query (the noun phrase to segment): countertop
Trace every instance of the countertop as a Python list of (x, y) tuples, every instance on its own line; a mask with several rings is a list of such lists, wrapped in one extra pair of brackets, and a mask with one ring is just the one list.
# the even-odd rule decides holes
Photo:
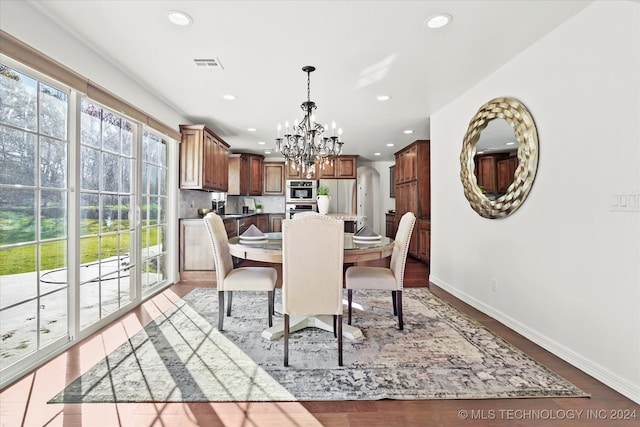
[[(224, 220), (233, 219), (240, 219), (257, 215), (267, 215), (271, 214), (284, 215), (286, 214), (283, 212), (264, 212), (258, 213), (254, 212), (250, 212), (245, 214), (241, 213), (231, 213), (222, 215), (218, 215)], [(201, 219), (203, 217), (195, 216), (193, 217), (184, 217), (180, 218), (181, 220), (190, 219)]]

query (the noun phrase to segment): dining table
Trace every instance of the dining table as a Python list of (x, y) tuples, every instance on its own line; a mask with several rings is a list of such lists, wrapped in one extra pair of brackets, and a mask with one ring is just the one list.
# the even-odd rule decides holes
[[(229, 249), (232, 256), (241, 259), (273, 263), (282, 263), (282, 233), (265, 233), (262, 238), (255, 237), (247, 238), (240, 236), (229, 238)], [(344, 232), (344, 264), (355, 264), (361, 262), (378, 260), (391, 256), (394, 245), (394, 240), (390, 238), (381, 236), (377, 239), (371, 238), (364, 238), (360, 239), (352, 233)], [(310, 316), (295, 315), (290, 317), (290, 333), (306, 328), (313, 327), (333, 332), (333, 316), (316, 315)], [(276, 340), (284, 335), (284, 323), (278, 323), (263, 331), (262, 337), (269, 340)], [(343, 337), (350, 339), (357, 339), (363, 336), (361, 329), (343, 323)], [(277, 304), (275, 310), (281, 312), (281, 305)]]

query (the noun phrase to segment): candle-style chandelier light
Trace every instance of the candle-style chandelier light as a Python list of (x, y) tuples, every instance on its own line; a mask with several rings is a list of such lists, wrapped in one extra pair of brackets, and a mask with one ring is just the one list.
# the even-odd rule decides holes
[(301, 69), (307, 73), (307, 101), (301, 104), (301, 108), (304, 113), (304, 117), (300, 122), (296, 120), (290, 129), (289, 122), (285, 122), (284, 136), (280, 138), (281, 124), (277, 125), (276, 151), (282, 154), (286, 162), (293, 162), (297, 170), (302, 170), (303, 175), (314, 173), (316, 164), (323, 168), (325, 164), (333, 160), (342, 153), (343, 140), (341, 142), (342, 129), (336, 129), (336, 123), (332, 122), (332, 136), (324, 136), (328, 125), (322, 125), (316, 122), (313, 113), (316, 108), (316, 104), (310, 100), (310, 73), (316, 70), (314, 66), (306, 66)]

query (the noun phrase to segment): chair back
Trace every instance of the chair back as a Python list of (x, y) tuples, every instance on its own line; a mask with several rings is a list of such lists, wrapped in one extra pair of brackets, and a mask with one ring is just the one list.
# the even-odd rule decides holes
[(283, 310), (285, 314), (324, 315), (341, 315), (343, 311), (342, 294), (343, 284), (344, 228), (343, 222), (317, 213), (283, 221), (282, 226), (283, 250), (282, 272), (283, 284)]
[(224, 289), (224, 279), (233, 268), (233, 261), (229, 250), (228, 237), (223, 221), (217, 213), (211, 212), (204, 217), (204, 221), (209, 234), (210, 239), (212, 246), (216, 272), (216, 286), (219, 291)]
[(415, 215), (411, 212), (407, 212), (401, 218), (395, 238), (393, 249), (390, 262), (390, 268), (394, 275), (398, 289), (403, 289), (403, 284), (404, 272), (408, 251), (409, 245), (416, 219)]

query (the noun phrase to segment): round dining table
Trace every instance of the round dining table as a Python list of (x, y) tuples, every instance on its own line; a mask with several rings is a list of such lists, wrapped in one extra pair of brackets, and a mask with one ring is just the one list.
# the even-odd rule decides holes
[[(233, 237), (229, 239), (229, 249), (232, 256), (241, 259), (273, 263), (282, 263), (282, 233), (265, 233), (265, 238), (251, 238)], [(379, 239), (359, 240), (354, 238), (354, 233), (344, 233), (344, 263), (349, 264), (386, 258), (392, 254), (394, 243), (393, 239), (384, 236)], [(290, 318), (290, 332), (310, 327), (318, 328), (333, 332), (333, 316), (301, 316), (297, 315)], [(272, 341), (284, 336), (284, 323), (278, 323), (263, 331), (262, 337)], [(343, 324), (343, 337), (350, 339), (357, 339), (363, 336), (360, 329), (347, 324)], [(276, 306), (276, 311), (280, 311)]]

